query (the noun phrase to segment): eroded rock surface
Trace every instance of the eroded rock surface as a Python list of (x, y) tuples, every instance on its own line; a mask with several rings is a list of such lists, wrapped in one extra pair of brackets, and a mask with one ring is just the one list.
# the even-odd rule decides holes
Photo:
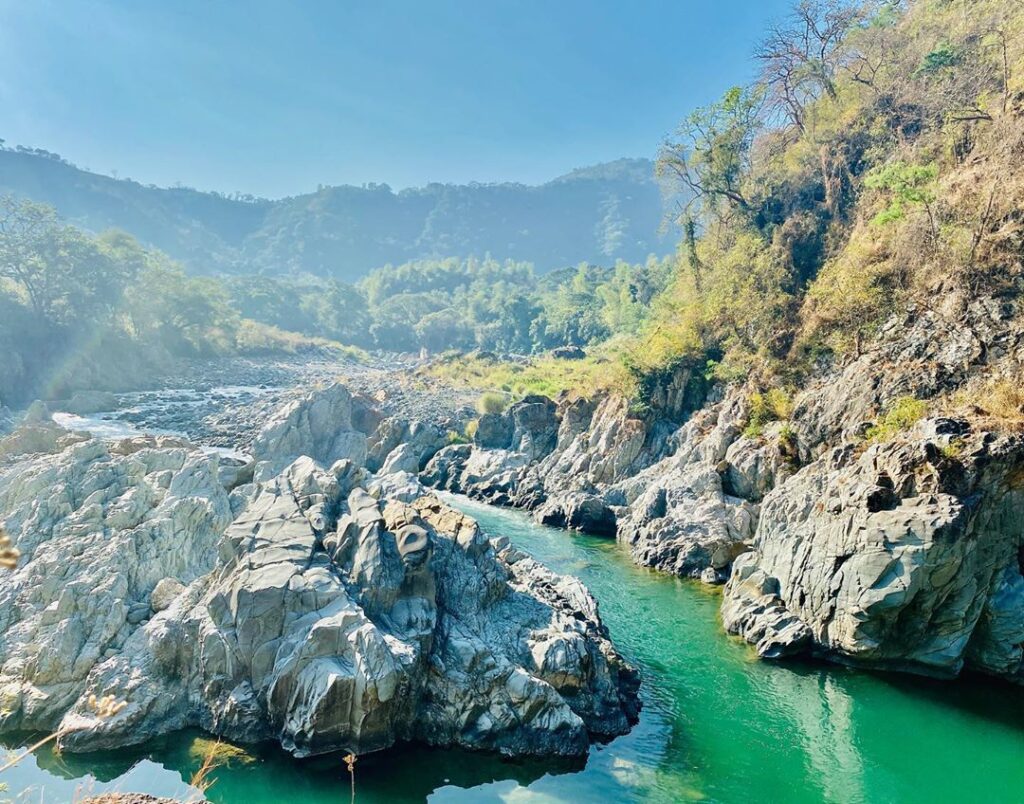
[(256, 480), (266, 480), (275, 476), (286, 466), (301, 456), (307, 456), (327, 467), (338, 460), (348, 459), (358, 464), (364, 463), (367, 453), (367, 436), (353, 426), (353, 397), (344, 385), (334, 384), (324, 389), (316, 390), (284, 406), (264, 425), (252, 445), (252, 453), (257, 462)]
[(956, 675), (965, 666), (1021, 681), (1024, 644), (1024, 579), (1021, 575), (1021, 548), (1024, 541), (1024, 437), (967, 433), (965, 421), (926, 421), (897, 441), (872, 446), (858, 457), (839, 447), (770, 493), (764, 501), (753, 551), (738, 557), (724, 595), (723, 618), (727, 628), (756, 644), (760, 654), (771, 657), (808, 651), (846, 662), (946, 676)]
[[(624, 733), (637, 718), (637, 675), (614, 651), (589, 593), (576, 580), (555, 575), (502, 541), (491, 542), (472, 520), (422, 492), (414, 476), (407, 474), (404, 496), (380, 485), (356, 461), (339, 459), (328, 469), (307, 455), (296, 459), (271, 479), (235, 487), (219, 476), (218, 460), (191, 447), (88, 441), (49, 455), (42, 454), (0, 475), (0, 512), (22, 556), (17, 570), (0, 578), (0, 696), (3, 728), (60, 729), (65, 750), (92, 750), (136, 743), (177, 728), (199, 726), (237, 742), (274, 739), (299, 756), (336, 750), (373, 751), (403, 740), (495, 750), (510, 754), (584, 754), (592, 738)], [(337, 456), (339, 442), (326, 432), (327, 420), (345, 409), (345, 395), (336, 394), (317, 412), (291, 409), (268, 429), (263, 456), (312, 444), (321, 456)], [(116, 714), (101, 718), (92, 702), (109, 695), (125, 704)]]

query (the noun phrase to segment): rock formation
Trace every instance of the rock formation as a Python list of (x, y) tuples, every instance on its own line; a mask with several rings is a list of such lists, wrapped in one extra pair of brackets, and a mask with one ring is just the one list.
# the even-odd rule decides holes
[(965, 666), (1024, 682), (1024, 578), (1021, 574), (1024, 498), (1024, 437), (973, 433), (965, 421), (948, 419), (924, 422), (895, 442), (873, 445), (857, 457), (850, 447), (835, 449), (766, 496), (752, 550), (737, 559), (724, 595), (723, 617), (726, 628), (753, 642), (762, 656), (775, 657), (804, 651), (851, 663), (944, 676), (954, 676)]
[[(374, 751), (404, 739), (522, 754), (582, 755), (591, 739), (625, 733), (638, 714), (637, 675), (613, 649), (592, 598), (577, 580), (555, 575), (502, 540), (489, 540), (472, 520), (430, 496), (406, 473), (405, 494), (393, 493), (348, 456), (366, 448), (347, 426), (348, 396), (336, 386), (284, 410), (259, 437), (260, 474), (296, 449), (317, 453), (292, 459), (279, 474), (247, 484), (234, 467), (176, 440), (144, 439), (106, 444), (94, 439), (38, 454), (0, 472), (0, 515), (21, 553), (18, 568), (0, 576), (0, 729), (59, 729), (65, 750), (83, 751), (137, 743), (177, 728), (198, 726), (237, 742), (274, 739), (300, 757), (335, 750)], [(97, 712), (94, 703), (110, 695), (125, 706), (112, 715)]]
[(275, 476), (286, 466), (301, 456), (307, 456), (327, 467), (338, 460), (347, 459), (362, 465), (367, 457), (367, 435), (353, 427), (353, 397), (344, 385), (335, 384), (324, 389), (314, 391), (287, 404), (267, 421), (253, 443), (252, 453), (257, 462), (256, 480), (266, 480)]
[(531, 508), (540, 522), (617, 537), (638, 563), (714, 583), (727, 581), (722, 614), (728, 628), (750, 640), (765, 657), (807, 652), (844, 662), (948, 676), (970, 667), (1020, 681), (1024, 633), (1024, 528), (1024, 457), (1019, 436), (994, 433), (985, 421), (930, 419), (887, 443), (867, 443), (864, 433), (888, 407), (903, 397), (934, 398), (949, 394), (978, 376), (1024, 377), (1024, 325), (1017, 305), (1003, 298), (977, 297), (961, 308), (909, 311), (894, 318), (858, 359), (819, 374), (795, 397), (791, 419), (750, 430), (749, 387), (711, 388), (702, 406), (694, 405), (691, 370), (646, 390), (650, 412), (638, 417), (616, 398), (561, 397), (553, 414), (558, 423), (556, 440), (528, 453), (511, 437), (512, 417), (506, 413), (473, 445), (442, 448), (419, 476), (425, 484), (461, 492), (485, 501)]

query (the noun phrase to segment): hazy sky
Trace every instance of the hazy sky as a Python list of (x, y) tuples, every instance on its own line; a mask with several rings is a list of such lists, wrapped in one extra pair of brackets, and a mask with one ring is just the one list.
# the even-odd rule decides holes
[(544, 181), (573, 168), (626, 156), (653, 156), (661, 140), (686, 112), (750, 76), (749, 53), (765, 21), (783, 14), (790, 0), (403, 0), (272, 1), (268, 0), (0, 0), (0, 139), (55, 151), (83, 167), (162, 185), (175, 184), (276, 197), (315, 189), (317, 184), (386, 182), (397, 188), (433, 181)]

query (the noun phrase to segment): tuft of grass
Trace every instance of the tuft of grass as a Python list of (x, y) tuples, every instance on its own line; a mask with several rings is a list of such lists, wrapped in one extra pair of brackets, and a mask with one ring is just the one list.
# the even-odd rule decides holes
[(959, 438), (953, 438), (947, 445), (941, 448), (942, 455), (948, 459), (954, 460), (958, 458), (962, 455), (965, 445), (964, 441)]
[(488, 391), (481, 394), (477, 401), (476, 406), (476, 411), (482, 415), (487, 414), (500, 414), (504, 412), (509, 405), (510, 400), (506, 394), (492, 391)]
[(926, 415), (927, 411), (927, 404), (922, 400), (907, 396), (903, 396), (895, 400), (878, 422), (867, 430), (865, 437), (868, 442), (875, 443), (883, 443), (891, 440), (900, 433), (905, 431)]
[(464, 433), (460, 433), (454, 430), (449, 430), (446, 435), (446, 443), (449, 445), (464, 444), (469, 442), (469, 438)]
[(197, 736), (189, 746), (188, 752), (191, 759), (205, 763), (208, 759), (215, 767), (233, 764), (249, 765), (256, 762), (256, 757), (251, 754), (243, 748), (226, 742), (220, 739), (212, 739), (207, 737)]

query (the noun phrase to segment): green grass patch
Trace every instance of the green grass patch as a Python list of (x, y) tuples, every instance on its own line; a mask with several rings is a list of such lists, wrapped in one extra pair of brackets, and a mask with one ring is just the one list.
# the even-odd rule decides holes
[(907, 430), (927, 414), (927, 406), (925, 401), (907, 396), (895, 400), (876, 424), (869, 428), (865, 435), (867, 441), (873, 443), (882, 443), (890, 441), (899, 434)]
[(599, 391), (618, 392), (631, 397), (635, 391), (635, 381), (617, 358), (598, 355), (579, 360), (562, 360), (547, 356), (539, 356), (524, 362), (505, 362), (471, 356), (449, 356), (423, 370), (427, 375), (475, 388), (485, 392), (477, 406), (481, 413), (498, 411), (484, 410), (481, 406), (485, 404), (496, 407), (498, 397), (507, 405), (511, 401), (533, 394), (542, 395), (553, 398), (566, 391), (589, 395)]

